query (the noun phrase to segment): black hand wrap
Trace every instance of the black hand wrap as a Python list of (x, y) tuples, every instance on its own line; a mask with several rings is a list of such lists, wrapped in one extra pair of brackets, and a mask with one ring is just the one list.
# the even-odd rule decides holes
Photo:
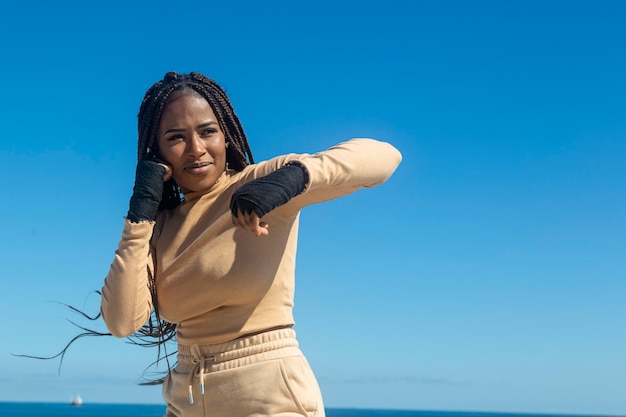
[(160, 202), (162, 198), (165, 169), (163, 166), (153, 160), (147, 159), (143, 159), (138, 162), (136, 170), (135, 184), (133, 188), (133, 193), (131, 197), (127, 217), (132, 222), (136, 223), (147, 220), (154, 220)]
[(235, 191), (231, 199), (231, 212), (237, 218), (239, 211), (248, 214), (254, 212), (261, 218), (275, 208), (287, 203), (290, 199), (301, 193), (304, 189), (308, 182), (308, 175), (304, 167), (296, 162), (291, 162), (275, 171), (265, 176), (246, 183)]

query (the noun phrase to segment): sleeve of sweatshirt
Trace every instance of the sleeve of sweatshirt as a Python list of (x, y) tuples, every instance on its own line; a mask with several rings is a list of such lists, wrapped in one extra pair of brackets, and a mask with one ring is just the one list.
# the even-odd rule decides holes
[(343, 196), (362, 188), (370, 188), (381, 184), (390, 178), (402, 160), (402, 156), (398, 150), (388, 143), (371, 139), (360, 138), (362, 139), (353, 139), (336, 145), (325, 151), (310, 155), (303, 155), (296, 159), (307, 171), (309, 181), (303, 192), (287, 204), (294, 204), (300, 208), (304, 206), (329, 200)]
[(125, 219), (122, 237), (102, 289), (101, 313), (106, 326), (113, 335), (120, 338), (131, 335), (141, 328), (148, 320), (152, 310), (152, 301), (148, 276), (148, 268), (153, 271), (152, 255), (150, 249), (150, 242), (155, 222), (145, 222), (133, 223)]

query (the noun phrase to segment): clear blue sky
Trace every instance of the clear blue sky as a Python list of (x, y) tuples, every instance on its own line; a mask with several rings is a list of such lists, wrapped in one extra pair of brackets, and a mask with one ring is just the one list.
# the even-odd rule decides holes
[(59, 377), (56, 362), (11, 357), (11, 353), (52, 354), (77, 332), (65, 319), (81, 321), (56, 302), (65, 302), (96, 312), (100, 300), (89, 292), (100, 288), (118, 241), (133, 182), (136, 146), (136, 115), (145, 90), (168, 70), (203, 72), (221, 83), (231, 96), (258, 160), (289, 152), (316, 152), (351, 137), (374, 137), (391, 142), (402, 151), (405, 160), (386, 185), (304, 210), (302, 214), (295, 315), (301, 344), (319, 378), (328, 407), (340, 407), (606, 414), (626, 414), (626, 184), (626, 3), (619, 1), (450, 1), (182, 2), (136, 1), (78, 2), (40, 1), (7, 3), (0, 14), (1, 97), (0, 170), (4, 187), (0, 216), (4, 219), (0, 241), (2, 342), (0, 346), (0, 400), (62, 401), (79, 392), (87, 402), (159, 403), (160, 387), (136, 387), (136, 382), (157, 353), (110, 338), (80, 341), (69, 352)]

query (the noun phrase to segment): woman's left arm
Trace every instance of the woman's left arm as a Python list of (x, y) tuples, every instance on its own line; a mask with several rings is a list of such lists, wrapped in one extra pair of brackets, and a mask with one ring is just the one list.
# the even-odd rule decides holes
[(332, 147), (328, 150), (311, 155), (302, 156), (298, 161), (307, 171), (309, 181), (303, 192), (291, 201), (300, 207), (340, 197), (351, 193), (362, 188), (370, 188), (382, 184), (390, 178), (402, 160), (402, 156), (398, 150), (390, 144), (372, 139), (361, 138), (347, 141)]
[(390, 144), (372, 139), (354, 139), (334, 146), (326, 151), (310, 155), (286, 155), (261, 164), (256, 168), (260, 171), (275, 169), (273, 172), (244, 184), (232, 195), (231, 208), (234, 225), (249, 230), (259, 236), (268, 234), (268, 224), (260, 220), (263, 216), (275, 208), (285, 205), (287, 210), (296, 211), (305, 206), (346, 195), (358, 189), (376, 186), (386, 181), (393, 173), (402, 159), (400, 152)]

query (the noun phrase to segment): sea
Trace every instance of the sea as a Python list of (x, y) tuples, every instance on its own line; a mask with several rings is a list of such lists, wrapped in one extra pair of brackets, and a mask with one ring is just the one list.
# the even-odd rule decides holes
[[(0, 417), (162, 417), (165, 410), (164, 405), (110, 404), (84, 404), (80, 406), (74, 406), (64, 403), (11, 402), (0, 402)], [(390, 410), (370, 409), (327, 408), (326, 417), (602, 417), (604, 416), (552, 414), (524, 414), (484, 412), (430, 411)]]

